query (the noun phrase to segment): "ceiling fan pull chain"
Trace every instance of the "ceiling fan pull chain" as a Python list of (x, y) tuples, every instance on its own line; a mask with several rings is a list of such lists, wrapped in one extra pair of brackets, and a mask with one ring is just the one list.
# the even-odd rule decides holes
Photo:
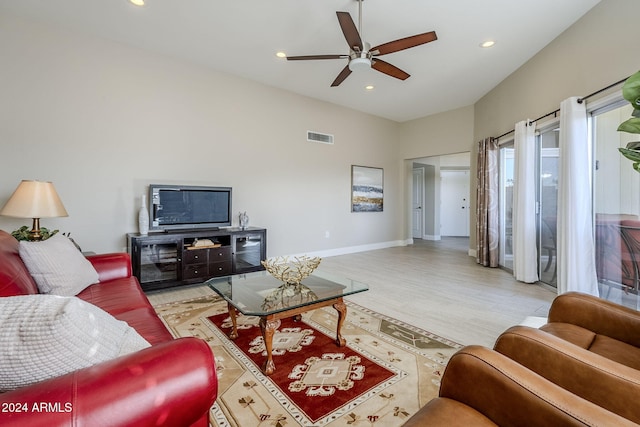
[[(359, 34), (361, 39), (364, 43), (364, 39), (362, 31), (362, 0), (358, 0), (359, 8), (359, 22), (358, 27), (359, 25), (358, 32)], [(364, 47), (363, 45), (363, 49), (364, 51)]]

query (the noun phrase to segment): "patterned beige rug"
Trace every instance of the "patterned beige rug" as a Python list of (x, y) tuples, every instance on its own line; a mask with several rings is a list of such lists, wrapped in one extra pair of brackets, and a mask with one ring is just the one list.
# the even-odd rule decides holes
[[(303, 314), (302, 321), (293, 325), (283, 324), (274, 337), (274, 343), (291, 341), (296, 334), (301, 336), (300, 343), (274, 357), (276, 372), (270, 377), (263, 375), (258, 364), (262, 357), (260, 328), (256, 317), (239, 318), (240, 338), (234, 342), (228, 339), (227, 305), (220, 297), (201, 297), (195, 299), (156, 306), (156, 311), (175, 336), (196, 336), (208, 341), (215, 355), (219, 382), (218, 400), (211, 410), (210, 418), (212, 426), (272, 426), (276, 427), (311, 426), (401, 426), (408, 418), (437, 394), (441, 376), (449, 358), (460, 345), (354, 304), (347, 301), (348, 313), (342, 332), (347, 341), (346, 349), (334, 345), (337, 311), (329, 307)], [(304, 384), (303, 374), (322, 358), (332, 359), (325, 366), (332, 365), (319, 374), (328, 376), (319, 387)], [(329, 376), (339, 371), (335, 360), (350, 361), (354, 367), (348, 376), (332, 385)], [(317, 357), (308, 354), (314, 332), (317, 336), (315, 344), (323, 343)]]

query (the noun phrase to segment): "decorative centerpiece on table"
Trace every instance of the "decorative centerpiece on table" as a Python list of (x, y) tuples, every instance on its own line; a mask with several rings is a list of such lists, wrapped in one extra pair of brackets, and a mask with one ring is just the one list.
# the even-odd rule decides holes
[(316, 257), (300, 256), (302, 257), (294, 257), (292, 261), (287, 257), (276, 257), (261, 262), (267, 271), (275, 278), (284, 283), (266, 296), (262, 306), (263, 310), (271, 310), (288, 307), (294, 304), (301, 304), (314, 301), (318, 299), (317, 295), (306, 286), (301, 283), (303, 279), (307, 277), (317, 268), (322, 258)]
[(302, 256), (300, 257), (294, 257), (291, 262), (288, 257), (275, 257), (261, 262), (264, 267), (272, 276), (288, 285), (293, 285), (300, 284), (303, 279), (307, 277), (317, 268), (321, 261), (321, 258), (315, 257)]

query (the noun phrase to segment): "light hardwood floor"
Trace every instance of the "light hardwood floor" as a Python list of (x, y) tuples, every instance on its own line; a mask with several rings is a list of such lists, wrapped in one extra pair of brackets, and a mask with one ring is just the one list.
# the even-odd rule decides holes
[[(319, 269), (369, 284), (369, 291), (350, 296), (348, 300), (378, 312), (424, 329), (463, 345), (476, 344), (492, 347), (499, 334), (509, 327), (520, 323), (529, 317), (546, 317), (556, 292), (542, 285), (521, 283), (514, 280), (511, 274), (501, 269), (483, 267), (476, 264), (475, 259), (468, 256), (468, 238), (444, 238), (440, 241), (426, 241), (418, 240), (412, 245), (323, 258)], [(149, 293), (149, 298), (154, 305), (208, 294), (213, 292), (203, 286), (191, 286), (187, 288)]]

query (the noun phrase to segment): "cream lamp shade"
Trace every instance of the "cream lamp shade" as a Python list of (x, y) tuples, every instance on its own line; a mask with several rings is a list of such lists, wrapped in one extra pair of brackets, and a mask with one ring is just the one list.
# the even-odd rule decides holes
[(66, 217), (68, 214), (59, 197), (52, 182), (47, 182), (31, 180), (23, 180), (18, 186), (3, 208), (0, 211), (0, 215), (12, 217), (25, 218), (33, 218), (33, 228), (31, 231), (33, 240), (41, 240), (39, 222), (39, 218), (58, 217)]

